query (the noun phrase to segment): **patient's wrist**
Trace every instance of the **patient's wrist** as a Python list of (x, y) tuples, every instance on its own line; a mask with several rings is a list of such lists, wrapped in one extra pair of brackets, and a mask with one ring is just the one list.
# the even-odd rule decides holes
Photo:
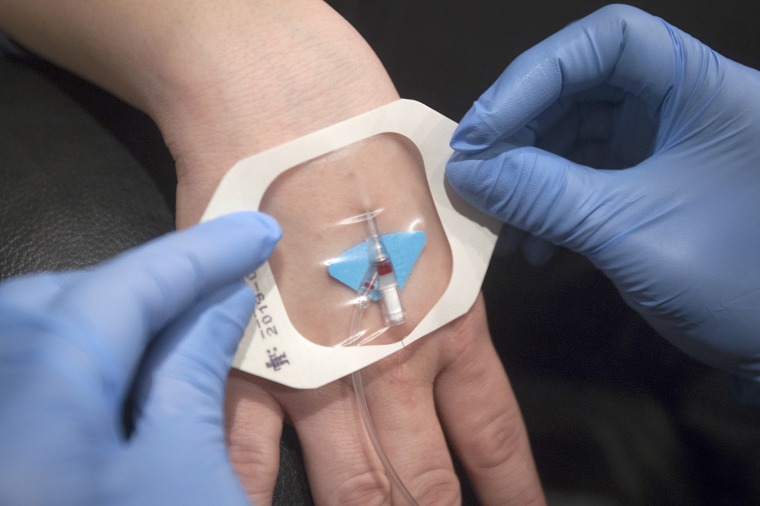
[(320, 0), (294, 3), (278, 3), (260, 8), (250, 25), (232, 27), (204, 27), (212, 33), (200, 33), (188, 38), (199, 43), (198, 52), (176, 47), (178, 54), (166, 56), (169, 84), (149, 97), (149, 114), (156, 120), (177, 162), (178, 187), (178, 220), (182, 227), (196, 222), (223, 174), (238, 160), (395, 100), (398, 96), (384, 68), (362, 37), (342, 18)]

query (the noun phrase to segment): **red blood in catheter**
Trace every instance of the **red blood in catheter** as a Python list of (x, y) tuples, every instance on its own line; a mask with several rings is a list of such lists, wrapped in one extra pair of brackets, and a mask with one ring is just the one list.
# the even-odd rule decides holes
[(387, 260), (382, 260), (376, 263), (376, 268), (378, 276), (384, 276), (382, 275), (392, 274), (393, 270), (392, 266), (389, 260), (385, 259)]

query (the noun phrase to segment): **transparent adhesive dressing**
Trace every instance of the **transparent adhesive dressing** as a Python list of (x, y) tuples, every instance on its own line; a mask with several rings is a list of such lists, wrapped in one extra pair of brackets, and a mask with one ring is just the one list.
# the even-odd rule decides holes
[(246, 279), (256, 294), (256, 306), (236, 356), (234, 367), (293, 388), (317, 388), (350, 374), (365, 429), (390, 482), (392, 497), (410, 505), (417, 504), (386, 456), (371, 417), (360, 370), (403, 348), (466, 313), (476, 300), (501, 225), (471, 208), (445, 186), (445, 165), (452, 152), (447, 142), (457, 124), (423, 105), (413, 101), (401, 100), (237, 162), (223, 178), (204, 214), (203, 221), (241, 210), (261, 210), (274, 216), (283, 228), (283, 238), (268, 261)]

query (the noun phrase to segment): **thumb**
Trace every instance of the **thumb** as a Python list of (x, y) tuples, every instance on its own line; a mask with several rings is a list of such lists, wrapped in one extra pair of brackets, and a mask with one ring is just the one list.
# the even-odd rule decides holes
[(234, 353), (254, 308), (254, 294), (252, 289), (241, 282), (229, 286), (210, 295), (172, 324), (151, 348), (144, 360), (136, 383), (134, 399), (134, 412), (137, 424), (157, 424), (178, 416), (188, 421), (195, 419), (215, 422), (221, 429), (222, 415), (222, 400), (227, 377)]
[(576, 164), (564, 158), (534, 147), (511, 148), (501, 144), (476, 155), (455, 154), (447, 165), (446, 174), (453, 188), (470, 204), (508, 224), (558, 245), (564, 246), (581, 253), (590, 252), (602, 239), (595, 234), (601, 226), (594, 212), (602, 204), (598, 196), (604, 194), (600, 188), (607, 173)]
[(114, 460), (106, 475), (115, 497), (126, 497), (129, 504), (248, 504), (243, 488), (234, 473), (225, 450), (223, 399), (226, 380), (233, 354), (253, 309), (255, 298), (251, 288), (239, 281), (211, 293), (172, 323), (152, 345), (142, 363), (135, 382), (130, 415), (135, 426), (123, 457)]

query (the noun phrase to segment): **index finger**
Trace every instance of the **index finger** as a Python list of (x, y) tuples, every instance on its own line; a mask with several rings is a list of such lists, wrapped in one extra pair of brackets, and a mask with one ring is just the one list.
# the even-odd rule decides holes
[(653, 109), (657, 109), (672, 86), (675, 78), (675, 58), (669, 25), (660, 19), (633, 7), (612, 4), (568, 26), (519, 56), (475, 103), (462, 120), (453, 135), (451, 145), (455, 150), (467, 153), (481, 152), (497, 141), (514, 135), (561, 98), (588, 90), (604, 83), (619, 88), (641, 99)]
[(232, 282), (239, 281), (267, 259), (280, 235), (280, 228), (273, 219), (260, 213), (246, 212), (226, 216), (158, 239), (103, 264), (70, 285), (68, 291), (53, 308), (56, 315), (80, 332), (68, 332), (66, 338), (89, 356), (100, 373), (108, 391), (118, 397), (122, 394), (149, 342), (163, 327), (205, 296)]

